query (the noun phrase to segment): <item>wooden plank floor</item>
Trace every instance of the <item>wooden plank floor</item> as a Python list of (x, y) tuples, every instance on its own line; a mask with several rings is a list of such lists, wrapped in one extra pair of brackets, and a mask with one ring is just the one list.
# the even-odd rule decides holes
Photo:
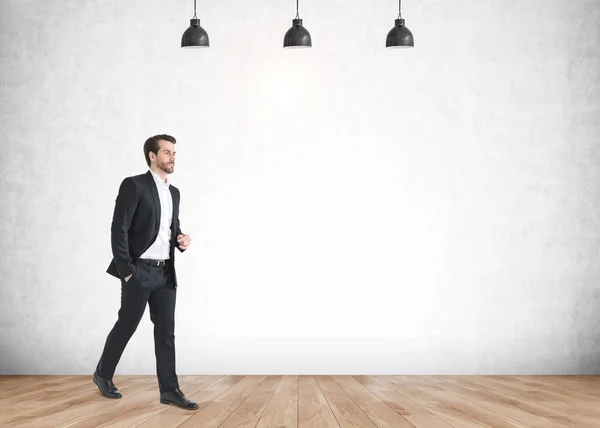
[(536, 427), (543, 428), (574, 427), (583, 428), (600, 427), (600, 376), (235, 376), (180, 376), (180, 385), (185, 394), (199, 404), (199, 410), (188, 411), (159, 403), (156, 378), (152, 376), (116, 376), (114, 380), (124, 396), (121, 400), (104, 399), (91, 381), (91, 376), (0, 376), (0, 427), (120, 427), (283, 428), (405, 428)]

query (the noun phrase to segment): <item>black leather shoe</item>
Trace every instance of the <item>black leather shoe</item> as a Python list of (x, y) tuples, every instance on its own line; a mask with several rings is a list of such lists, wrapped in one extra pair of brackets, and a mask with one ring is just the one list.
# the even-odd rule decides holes
[(117, 399), (122, 398), (122, 394), (118, 390), (112, 381), (108, 379), (100, 377), (96, 371), (95, 371), (93, 375), (93, 381), (95, 385), (97, 385), (100, 392), (104, 397), (113, 399)]
[(174, 404), (184, 409), (189, 410), (194, 410), (198, 409), (198, 405), (194, 402), (186, 398), (182, 391), (178, 388), (168, 392), (164, 392), (160, 394), (160, 402), (163, 404)]

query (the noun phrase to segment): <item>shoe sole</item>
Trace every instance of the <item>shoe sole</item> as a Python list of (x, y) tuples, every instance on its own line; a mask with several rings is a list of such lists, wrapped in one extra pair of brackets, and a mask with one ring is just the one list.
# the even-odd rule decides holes
[(119, 397), (111, 396), (104, 394), (100, 388), (98, 383), (94, 377), (92, 377), (93, 383), (98, 387), (100, 394), (106, 398), (113, 399), (119, 399), (123, 397), (121, 396)]
[(173, 405), (179, 408), (186, 410), (198, 410), (198, 408), (193, 408), (183, 407), (176, 403), (169, 400), (164, 399), (160, 398), (160, 403), (168, 405)]

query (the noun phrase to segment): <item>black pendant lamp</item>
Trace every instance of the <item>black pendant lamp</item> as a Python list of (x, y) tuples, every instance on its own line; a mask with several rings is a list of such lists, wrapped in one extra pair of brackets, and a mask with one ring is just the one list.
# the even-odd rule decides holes
[(181, 42), (181, 47), (186, 49), (203, 48), (209, 48), (209, 39), (208, 35), (204, 29), (200, 25), (200, 19), (197, 18), (196, 13), (196, 0), (194, 0), (194, 15), (190, 22), (190, 26), (183, 34)]
[(405, 25), (405, 20), (401, 16), (401, 0), (399, 0), (399, 13), (398, 17), (395, 21), (395, 25), (389, 32), (386, 39), (386, 48), (410, 48), (414, 47), (414, 41), (413, 36), (411, 32)]
[(299, 18), (298, 9), (298, 4), (299, 0), (297, 0), (297, 12), (296, 17), (292, 21), (293, 26), (287, 31), (284, 37), (283, 48), (308, 48), (312, 46), (311, 36), (307, 29), (303, 27), (302, 23), (302, 19)]

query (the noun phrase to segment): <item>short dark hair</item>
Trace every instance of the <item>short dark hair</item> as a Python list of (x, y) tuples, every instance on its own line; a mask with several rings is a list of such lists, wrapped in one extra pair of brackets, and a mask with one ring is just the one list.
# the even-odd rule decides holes
[(150, 151), (156, 155), (157, 155), (159, 148), (160, 148), (159, 141), (163, 140), (168, 141), (174, 144), (176, 143), (176, 139), (169, 135), (164, 134), (160, 134), (151, 137), (146, 140), (144, 144), (144, 153), (147, 165), (150, 166), (151, 162), (149, 156)]

